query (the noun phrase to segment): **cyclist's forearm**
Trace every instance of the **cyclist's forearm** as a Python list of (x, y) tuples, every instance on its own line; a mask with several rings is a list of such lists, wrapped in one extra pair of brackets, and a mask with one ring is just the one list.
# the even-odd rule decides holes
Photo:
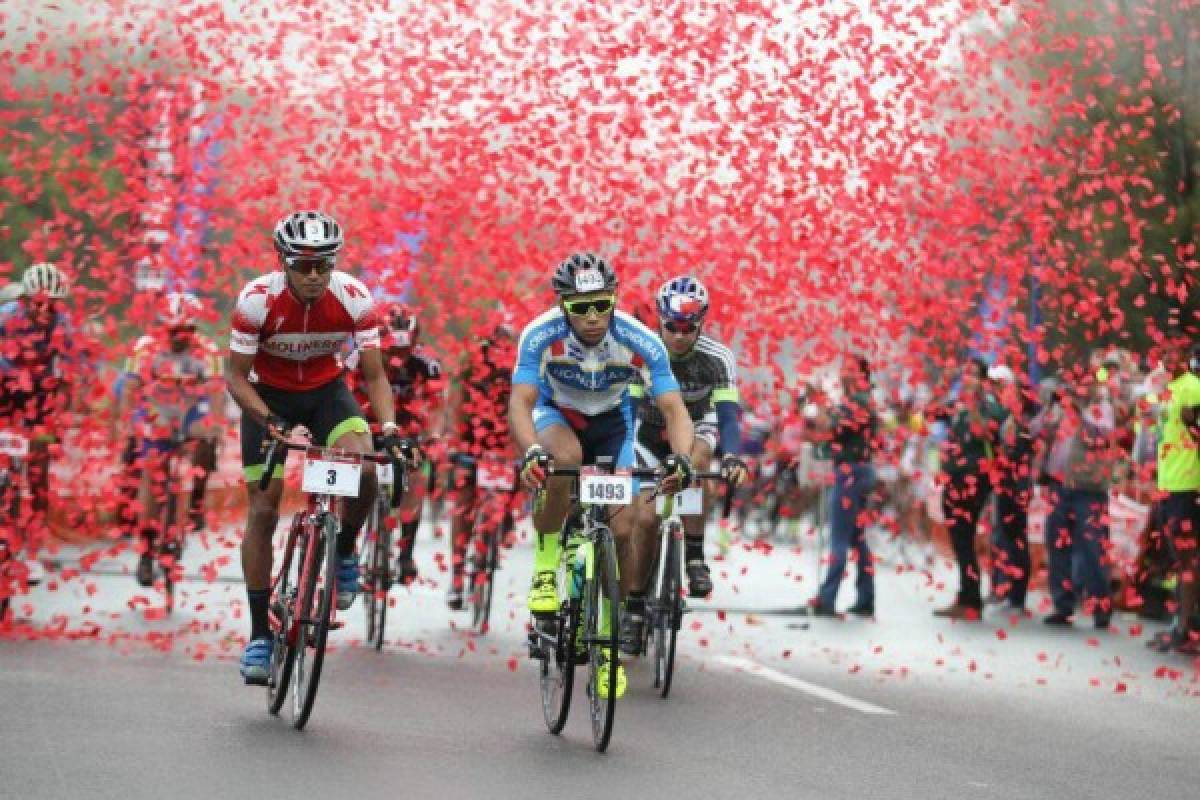
[(522, 393), (518, 393), (515, 386), (509, 404), (509, 422), (511, 434), (517, 445), (519, 451), (523, 453), (536, 442), (536, 432), (534, 428), (532, 416), (533, 409), (536, 402), (536, 394), (531, 398)]
[(264, 425), (271, 412), (254, 387), (245, 376), (229, 372), (226, 376), (227, 387), (231, 396), (244, 413), (258, 423)]
[(694, 427), (690, 415), (681, 400), (676, 403), (665, 404), (662, 409), (666, 423), (667, 437), (672, 453), (683, 455), (690, 454), (694, 437)]
[(392, 390), (385, 373), (381, 370), (367, 379), (365, 387), (367, 395), (377, 421), (382, 425), (395, 422), (395, 411)]

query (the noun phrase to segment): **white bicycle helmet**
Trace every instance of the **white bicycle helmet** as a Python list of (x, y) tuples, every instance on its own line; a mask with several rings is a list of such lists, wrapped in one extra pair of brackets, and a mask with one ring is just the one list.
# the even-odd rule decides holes
[(63, 299), (67, 297), (69, 286), (67, 279), (53, 263), (43, 262), (30, 266), (22, 276), (22, 286), (24, 295), (28, 297), (40, 294), (44, 294), (55, 299)]

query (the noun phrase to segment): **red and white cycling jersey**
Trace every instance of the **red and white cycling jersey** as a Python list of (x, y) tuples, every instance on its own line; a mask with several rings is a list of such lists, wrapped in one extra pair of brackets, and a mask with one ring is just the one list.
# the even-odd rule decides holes
[(252, 281), (240, 293), (233, 316), (230, 348), (232, 352), (255, 356), (251, 380), (276, 388), (296, 391), (313, 389), (329, 383), (340, 375), (342, 368), (336, 357), (350, 336), (358, 348), (380, 348), (380, 334), (374, 301), (363, 283), (344, 272), (334, 271), (327, 291), (311, 304), (301, 302), (288, 287), (285, 273), (279, 270)]

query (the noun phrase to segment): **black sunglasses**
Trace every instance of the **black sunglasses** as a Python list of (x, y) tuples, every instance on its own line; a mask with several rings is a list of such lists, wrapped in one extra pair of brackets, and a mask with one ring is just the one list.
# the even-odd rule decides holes
[(569, 314), (576, 316), (584, 316), (593, 311), (602, 315), (608, 313), (615, 305), (615, 298), (611, 296), (585, 300), (564, 300), (563, 304)]
[(322, 257), (285, 256), (283, 260), (288, 269), (302, 275), (308, 275), (315, 271), (319, 275), (325, 275), (333, 271), (337, 262), (334, 256)]
[(661, 324), (666, 331), (678, 334), (691, 334), (697, 332), (700, 327), (700, 323), (696, 322), (668, 320), (664, 320)]

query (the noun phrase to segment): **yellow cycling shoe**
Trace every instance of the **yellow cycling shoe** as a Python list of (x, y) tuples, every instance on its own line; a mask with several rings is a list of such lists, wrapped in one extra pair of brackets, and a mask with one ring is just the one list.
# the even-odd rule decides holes
[(559, 608), (559, 599), (556, 582), (556, 574), (552, 571), (535, 572), (532, 585), (528, 595), (527, 603), (529, 611), (534, 614), (555, 614)]
[[(612, 659), (610, 650), (606, 648), (601, 651), (600, 661), (596, 673), (597, 686), (595, 687), (598, 695), (601, 699), (608, 699), (610, 678), (609, 670)], [(618, 662), (616, 680), (616, 698), (620, 699), (625, 694), (627, 683), (625, 667)]]

